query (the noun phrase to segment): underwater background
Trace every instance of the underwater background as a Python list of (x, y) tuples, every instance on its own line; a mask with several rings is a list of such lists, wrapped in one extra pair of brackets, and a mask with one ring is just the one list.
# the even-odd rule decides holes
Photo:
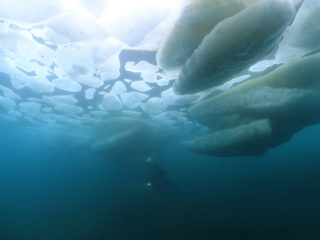
[(208, 157), (193, 154), (178, 145), (173, 143), (162, 157), (161, 162), (170, 177), (179, 183), (179, 189), (172, 191), (168, 189), (161, 191), (147, 187), (146, 169), (140, 166), (123, 166), (115, 165), (86, 151), (68, 152), (61, 146), (49, 147), (41, 139), (51, 132), (36, 132), (32, 129), (23, 126), (2, 124), (0, 141), (1, 151), (0, 174), (1, 179), (0, 214), (0, 231), (2, 240), (29, 239), (309, 239), (319, 239), (320, 212), (319, 203), (320, 197), (319, 174), (320, 168), (319, 159), (320, 153), (317, 138), (320, 130), (319, 126), (310, 127), (296, 135), (292, 141), (275, 149), (260, 157), (231, 159)]

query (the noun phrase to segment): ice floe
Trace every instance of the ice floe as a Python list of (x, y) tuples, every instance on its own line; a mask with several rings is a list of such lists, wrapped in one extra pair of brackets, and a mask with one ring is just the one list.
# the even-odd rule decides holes
[[(147, 145), (146, 150), (134, 145), (144, 155), (156, 153), (141, 128), (146, 128), (154, 138), (159, 126), (178, 135), (189, 149), (195, 152), (217, 156), (257, 155), (287, 141), (298, 131), (305, 127), (319, 122), (318, 105), (318, 73), (320, 41), (318, 27), (320, 3), (316, 0), (208, 0), (164, 1), (138, 0), (133, 1), (117, 0), (31, 0), (0, 1), (0, 120), (57, 129), (92, 129), (81, 137), (88, 149), (124, 158), (112, 148), (134, 151), (126, 144), (138, 138)], [(104, 121), (105, 130), (100, 135), (91, 130), (98, 129), (96, 121)], [(304, 111), (303, 118), (298, 115)]]
[(198, 152), (212, 155), (223, 156), (254, 155), (264, 153), (270, 148), (286, 142), (298, 131), (310, 125), (316, 124), (320, 122), (319, 102), (320, 98), (318, 93), (320, 85), (319, 81), (320, 71), (320, 55), (315, 55), (291, 62), (266, 75), (235, 87), (221, 94), (199, 103), (193, 106), (189, 109), (189, 113), (201, 123), (209, 127), (213, 133), (203, 137), (199, 137), (185, 143), (191, 150)]

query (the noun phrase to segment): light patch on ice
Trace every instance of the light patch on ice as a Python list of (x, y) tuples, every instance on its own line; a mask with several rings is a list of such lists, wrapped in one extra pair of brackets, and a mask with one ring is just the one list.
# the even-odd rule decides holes
[(275, 64), (275, 60), (263, 60), (253, 65), (249, 68), (249, 71), (254, 72), (261, 72), (274, 65)]
[(104, 110), (117, 111), (118, 111), (122, 110), (123, 106), (123, 104), (119, 98), (114, 94), (110, 93), (105, 93), (103, 99), (102, 103), (99, 107)]
[(151, 115), (157, 114), (162, 112), (166, 110), (168, 106), (161, 98), (154, 97), (156, 98), (153, 98), (149, 99), (146, 103), (142, 103), (141, 105), (141, 109), (148, 114)]
[(106, 38), (108, 39), (98, 42), (92, 44), (92, 50), (93, 58), (96, 64), (101, 64), (105, 62), (113, 56), (117, 56), (120, 51), (127, 46), (122, 42), (114, 38), (110, 37)]
[(94, 98), (94, 93), (95, 95), (96, 89), (94, 88), (90, 88), (86, 90), (85, 91), (85, 98), (88, 100), (90, 100)]
[(82, 89), (81, 85), (78, 83), (74, 81), (70, 80), (66, 78), (65, 79), (57, 78), (52, 81), (54, 87), (63, 90), (74, 93), (75, 92), (80, 92)]
[(116, 54), (111, 57), (105, 62), (101, 64), (97, 67), (97, 73), (101, 78), (104, 82), (105, 81), (116, 79), (120, 76), (120, 65), (119, 54)]
[(176, 0), (175, 2), (164, 0), (166, 1), (135, 0), (137, 1), (120, 0), (115, 1), (109, 1), (108, 6), (105, 11), (101, 16), (99, 20), (100, 24), (105, 27), (110, 34), (131, 46), (135, 46), (136, 45), (143, 40), (144, 36), (149, 32), (168, 16), (172, 11), (178, 7), (181, 1)]
[(228, 81), (222, 85), (216, 88), (216, 90), (220, 90), (224, 91), (232, 87), (234, 84), (243, 82), (244, 81), (249, 78), (250, 78), (251, 75), (247, 74), (245, 75), (244, 75), (234, 78), (229, 81)]
[(163, 112), (152, 116), (152, 120), (155, 122), (156, 122), (161, 125), (173, 126), (174, 125), (178, 123), (185, 122), (187, 122), (188, 121), (185, 113), (176, 111), (166, 111), (168, 112)]
[(125, 92), (127, 89), (125, 85), (120, 81), (117, 81), (113, 86), (110, 91), (110, 93), (117, 94)]
[(143, 81), (133, 81), (130, 86), (132, 88), (138, 91), (142, 92), (146, 92), (152, 89), (148, 84)]
[(21, 100), (21, 99), (20, 95), (19, 95), (12, 90), (8, 88), (1, 85), (0, 86), (0, 93), (1, 91), (3, 95), (11, 99), (16, 100)]
[(83, 109), (81, 107), (69, 104), (58, 104), (60, 105), (56, 105), (55, 108), (58, 111), (62, 112), (66, 114), (75, 115), (81, 114), (83, 111)]
[(162, 100), (168, 105), (183, 105), (190, 104), (196, 101), (199, 97), (200, 96), (196, 94), (190, 95), (176, 95), (174, 92), (173, 88), (171, 88), (167, 90), (162, 92), (161, 95)]
[(153, 65), (145, 61), (141, 61), (135, 65), (134, 62), (127, 62), (125, 66), (125, 69), (128, 71), (135, 72), (139, 73), (139, 72), (143, 73), (144, 72), (150, 72), (155, 73), (160, 69), (155, 65)]
[(23, 22), (30, 23), (37, 23), (45, 20), (59, 13), (62, 9), (62, 5), (59, 0), (55, 1), (49, 0), (46, 1), (42, 0), (23, 0), (25, 1), (17, 0), (12, 0), (8, 1), (0, 1), (0, 14), (1, 18), (10, 20)]
[[(47, 26), (52, 29), (55, 34), (47, 34), (44, 38), (55, 44), (66, 44), (78, 42), (96, 41), (105, 39), (108, 35), (105, 29), (98, 25), (96, 21), (93, 17), (88, 14), (86, 14), (75, 12), (69, 12), (56, 18), (48, 22)], [(55, 36), (57, 33), (59, 37)]]
[(145, 94), (137, 92), (127, 92), (129, 93), (125, 93), (121, 94), (121, 98), (124, 104), (130, 109), (134, 109), (140, 106), (141, 102), (148, 98), (149, 98), (149, 96)]
[(157, 80), (157, 73), (159, 70), (158, 66), (154, 65), (151, 64), (145, 61), (141, 61), (137, 64), (132, 63), (134, 62), (127, 62), (125, 66), (125, 69), (128, 71), (140, 73), (142, 78), (145, 82), (156, 82)]
[(15, 101), (9, 98), (2, 96), (0, 96), (0, 106), (8, 110), (14, 110), (16, 106), (16, 105)]
[(78, 100), (71, 95), (65, 95), (49, 96), (45, 96), (45, 94), (42, 98), (42, 100), (43, 102), (53, 106), (61, 105), (63, 104), (72, 105), (78, 102)]

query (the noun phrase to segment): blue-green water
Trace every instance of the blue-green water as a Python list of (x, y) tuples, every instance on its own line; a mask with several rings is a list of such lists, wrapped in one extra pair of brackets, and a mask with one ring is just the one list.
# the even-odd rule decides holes
[(160, 0), (4, 0), (0, 1), (0, 240), (305, 240), (320, 240), (320, 155), (319, 142), (320, 122), (320, 78), (320, 30), (318, 26), (320, 7), (319, 0)]
[(319, 126), (310, 127), (296, 135), (292, 141), (273, 150), (263, 156), (255, 158), (215, 158), (192, 154), (173, 142), (159, 160), (169, 177), (178, 183), (179, 188), (161, 191), (145, 186), (148, 176), (146, 168), (140, 165), (115, 165), (86, 151), (73, 152), (65, 150), (62, 146), (51, 146), (43, 142), (38, 134), (32, 134), (32, 129), (16, 125), (1, 127), (0, 147), (1, 151), (0, 172), (0, 240), (41, 239), (49, 240), (90, 239), (96, 240), (105, 239), (214, 239), (220, 240), (229, 239), (319, 239), (318, 229), (320, 222), (320, 174), (318, 138)]

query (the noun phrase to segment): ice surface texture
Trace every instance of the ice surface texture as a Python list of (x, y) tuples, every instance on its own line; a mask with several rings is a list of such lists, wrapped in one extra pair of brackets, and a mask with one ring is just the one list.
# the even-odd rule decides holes
[[(226, 3), (223, 1), (199, 1), (204, 4), (195, 3), (186, 8), (180, 19), (163, 48), (159, 53), (158, 59), (161, 65), (170, 69), (182, 65), (182, 69), (175, 85), (176, 92), (180, 94), (194, 93), (207, 89), (211, 87), (218, 86), (230, 79), (240, 72), (246, 69), (273, 50), (277, 45), (283, 32), (293, 20), (295, 15), (295, 9), (288, 1), (268, 0), (255, 1), (229, 1)], [(189, 8), (203, 17), (198, 17), (199, 21), (195, 22)], [(218, 14), (212, 14), (211, 8)], [(212, 24), (202, 23), (208, 21)]]
[(296, 132), (310, 125), (316, 124), (320, 122), (320, 94), (319, 96), (320, 84), (319, 80), (320, 72), (320, 55), (313, 55), (289, 63), (266, 75), (233, 88), (215, 97), (211, 98), (193, 106), (189, 109), (189, 113), (201, 123), (209, 127), (213, 133), (203, 137), (198, 137), (191, 141), (184, 143), (193, 151), (212, 155), (225, 156), (252, 155), (264, 153), (268, 149), (288, 141)]

